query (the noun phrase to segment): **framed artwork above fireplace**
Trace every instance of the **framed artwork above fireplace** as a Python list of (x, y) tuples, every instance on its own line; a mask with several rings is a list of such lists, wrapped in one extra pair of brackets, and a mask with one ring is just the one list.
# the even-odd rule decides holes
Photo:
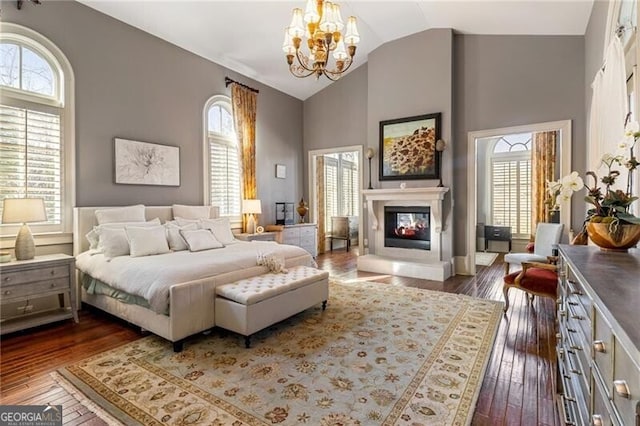
[(441, 113), (434, 113), (425, 115), (390, 120), (380, 121), (379, 174), (379, 180), (401, 180), (440, 179), (440, 168), (439, 153), (436, 149), (436, 143), (440, 138), (440, 131)]

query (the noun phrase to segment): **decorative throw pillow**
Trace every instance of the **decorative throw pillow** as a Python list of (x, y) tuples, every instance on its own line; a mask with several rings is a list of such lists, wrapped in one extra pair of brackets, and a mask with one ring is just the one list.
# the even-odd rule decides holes
[(257, 258), (257, 266), (266, 266), (270, 272), (275, 273), (286, 273), (289, 271), (285, 267), (285, 258), (272, 253), (266, 254), (258, 253)]
[(181, 230), (180, 233), (184, 239), (190, 251), (193, 252), (224, 247), (224, 245), (215, 238), (211, 231), (204, 229), (199, 229), (197, 230)]
[(99, 225), (110, 223), (135, 222), (146, 222), (145, 213), (145, 206), (141, 204), (130, 206), (95, 210), (95, 216)]
[(176, 217), (171, 223), (175, 224), (182, 227), (191, 224), (196, 224), (199, 229), (200, 229), (199, 225), (200, 219), (187, 219), (179, 217)]
[(130, 251), (126, 233), (124, 227), (120, 228), (104, 228), (98, 229), (99, 238), (98, 251), (104, 254), (105, 257), (109, 259), (116, 257), (129, 255)]
[(210, 206), (201, 206), (179, 205), (173, 204), (172, 209), (174, 218), (193, 219), (210, 218)]
[(131, 257), (136, 257), (160, 254), (166, 253), (170, 251), (166, 235), (165, 228), (161, 226), (147, 227), (143, 227), (127, 226), (125, 229), (129, 244)]
[(94, 226), (93, 229), (86, 234), (85, 237), (88, 241), (90, 245), (89, 249), (97, 249), (99, 245), (99, 230), (105, 228), (111, 228), (115, 229), (120, 228), (124, 229), (127, 225), (128, 226), (132, 225), (140, 227), (155, 226), (162, 224), (159, 218), (155, 218), (151, 220), (146, 222), (131, 222), (109, 223), (101, 225)]
[(167, 239), (169, 244), (170, 249), (174, 251), (180, 251), (189, 249), (186, 242), (180, 233), (181, 230), (197, 230), (198, 228), (197, 224), (193, 223), (183, 226), (182, 227), (176, 224), (172, 223), (166, 223), (165, 226), (167, 235)]
[(209, 229), (213, 233), (217, 240), (226, 245), (235, 242), (235, 238), (232, 232), (230, 223), (229, 218), (225, 218), (211, 219), (200, 219), (200, 227), (204, 229)]

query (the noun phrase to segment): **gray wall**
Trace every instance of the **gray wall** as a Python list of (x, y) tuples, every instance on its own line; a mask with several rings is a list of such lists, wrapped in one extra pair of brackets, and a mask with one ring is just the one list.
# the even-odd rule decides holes
[[(568, 119), (573, 120), (573, 164), (584, 166), (585, 117), (584, 38), (580, 36), (494, 36), (454, 35), (450, 28), (427, 31), (385, 44), (369, 54), (366, 81), (360, 75), (353, 81), (340, 87), (333, 85), (305, 101), (305, 151), (321, 147), (352, 145), (363, 139), (359, 125), (346, 124), (323, 127), (315, 123), (311, 128), (308, 122), (327, 121), (334, 117), (336, 106), (346, 99), (362, 99), (363, 84), (367, 85), (367, 110), (366, 145), (378, 149), (379, 121), (434, 112), (443, 112), (443, 138), (449, 143), (443, 157), (443, 185), (451, 187), (453, 199), (453, 215), (447, 219), (455, 239), (453, 254), (459, 256), (466, 254), (467, 225), (467, 133), (473, 131)], [(396, 187), (398, 182), (377, 182), (377, 156), (373, 165), (374, 187)], [(408, 181), (407, 186), (435, 186), (435, 181)], [(574, 223), (581, 224), (581, 213), (574, 210)], [(347, 140), (334, 135), (349, 135)], [(445, 233), (444, 241), (452, 237)]]
[[(455, 75), (454, 79), (456, 128), (454, 136), (454, 169), (455, 205), (454, 209), (455, 225), (455, 255), (466, 254), (467, 224), (467, 132), (560, 120), (572, 120), (573, 131), (572, 164), (584, 165), (585, 138), (584, 51), (584, 36), (524, 36), (456, 35), (454, 40), (455, 54)], [(581, 215), (574, 210), (574, 227), (582, 223)]]
[[(15, 2), (2, 2), (2, 20), (31, 28), (52, 40), (66, 55), (74, 70), (76, 81), (76, 194), (78, 206), (131, 204), (164, 205), (175, 203), (198, 204), (203, 203), (203, 106), (213, 94), (231, 94), (224, 84), (224, 77), (229, 76), (260, 90), (258, 101), (256, 153), (257, 161), (258, 196), (263, 202), (263, 215), (259, 218), (260, 224), (273, 223), (275, 219), (275, 201), (296, 201), (302, 195), (302, 102), (223, 67), (76, 2), (44, 2), (40, 7), (26, 3), (21, 11), (16, 10)], [(172, 187), (117, 185), (113, 183), (113, 140), (114, 136), (181, 147), (181, 186)], [(287, 164), (287, 180), (275, 179), (275, 163)]]

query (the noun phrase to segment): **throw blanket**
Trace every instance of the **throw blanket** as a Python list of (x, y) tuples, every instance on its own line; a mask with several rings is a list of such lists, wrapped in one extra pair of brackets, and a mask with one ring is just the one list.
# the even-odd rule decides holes
[(197, 252), (181, 251), (158, 255), (141, 257), (120, 256), (109, 260), (93, 249), (76, 256), (76, 267), (82, 271), (114, 288), (146, 299), (154, 313), (167, 313), (169, 301), (169, 290), (172, 285), (214, 276), (256, 266), (257, 254), (274, 253), (284, 258), (286, 267), (299, 265), (316, 266), (315, 262), (309, 253), (300, 247), (278, 244), (273, 242), (256, 241), (252, 242), (235, 242), (223, 248)]

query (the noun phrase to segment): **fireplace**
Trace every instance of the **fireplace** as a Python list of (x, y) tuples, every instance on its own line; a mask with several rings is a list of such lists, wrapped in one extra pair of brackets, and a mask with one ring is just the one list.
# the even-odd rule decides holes
[(393, 247), (410, 249), (431, 250), (430, 212), (430, 207), (426, 206), (384, 206), (384, 243), (385, 247)]

